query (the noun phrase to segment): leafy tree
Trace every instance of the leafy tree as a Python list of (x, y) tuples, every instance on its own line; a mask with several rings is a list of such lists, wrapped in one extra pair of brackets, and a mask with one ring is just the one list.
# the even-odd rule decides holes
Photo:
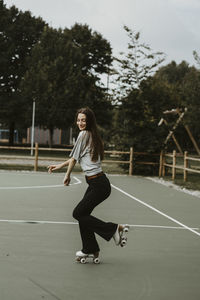
[(1, 108), (0, 115), (1, 122), (8, 125), (10, 130), (10, 136), (9, 141), (11, 145), (13, 142), (14, 130), (17, 124), (22, 124), (24, 112), (22, 108), (25, 106), (24, 100), (21, 96), (20, 83), (28, 66), (26, 63), (26, 59), (30, 54), (32, 48), (39, 38), (45, 24), (41, 18), (32, 17), (30, 12), (24, 12), (20, 11), (14, 6), (8, 9), (7, 9), (2, 0), (0, 0), (0, 49), (1, 53), (0, 58), (0, 104)]
[(151, 77), (141, 83), (140, 89), (133, 89), (131, 93), (124, 100), (122, 105), (116, 108), (118, 115), (117, 124), (120, 124), (114, 133), (114, 138), (117, 142), (117, 144), (122, 150), (125, 145), (127, 149), (132, 145), (136, 151), (141, 151), (154, 152), (159, 151), (161, 147), (163, 130), (158, 127), (158, 123), (162, 115), (163, 110), (167, 109), (170, 101), (172, 102), (173, 96), (172, 98), (170, 86), (166, 83), (161, 81), (157, 78)]
[[(180, 87), (183, 104), (188, 110), (184, 121), (186, 125), (188, 125), (200, 148), (199, 139), (200, 141), (200, 121), (199, 123), (200, 117), (200, 96), (199, 98), (200, 92), (200, 70), (198, 70), (194, 67), (190, 67), (189, 71), (188, 72), (183, 79), (183, 80)], [(185, 140), (189, 140), (188, 136)], [(190, 147), (190, 145), (187, 146)]]
[(186, 61), (182, 61), (179, 65), (174, 61), (173, 61), (167, 65), (160, 68), (157, 72), (155, 76), (158, 77), (162, 80), (168, 82), (168, 83), (177, 87), (179, 86), (182, 81), (184, 77), (189, 71), (190, 68), (189, 65)]
[[(199, 106), (200, 80), (200, 73), (196, 68), (190, 67), (185, 61), (178, 65), (174, 62), (162, 67), (151, 77), (141, 82), (139, 89), (135, 88), (124, 98), (122, 104), (117, 106), (115, 110), (115, 128), (113, 131), (112, 139), (120, 149), (132, 147), (137, 151), (159, 152), (163, 146), (163, 143), (168, 134), (168, 130), (172, 128), (178, 116), (174, 116), (170, 115), (166, 117), (169, 124), (169, 129), (166, 126), (158, 127), (159, 120), (163, 117), (163, 112), (175, 108), (188, 108), (184, 121), (190, 128), (196, 140), (199, 141), (199, 134), (200, 130), (199, 125), (200, 111)], [(195, 149), (192, 144), (182, 123), (177, 129), (175, 134), (183, 150)], [(167, 145), (169, 151), (176, 147), (171, 139)]]
[[(193, 66), (191, 68), (187, 62), (183, 61), (178, 65), (174, 62), (171, 63), (164, 67), (160, 68), (156, 75), (161, 80), (168, 83), (172, 92), (173, 98), (173, 102), (169, 102), (168, 109), (177, 108), (183, 108), (187, 107), (188, 110), (183, 120), (183, 124), (188, 124), (196, 140), (198, 141), (200, 136), (199, 134), (200, 130), (199, 124), (200, 112), (199, 104), (200, 82), (200, 71)], [(179, 140), (185, 149), (194, 149), (187, 134), (183, 126), (179, 126), (176, 133)], [(169, 117), (169, 120), (174, 123), (175, 119), (174, 117)]]
[(200, 58), (199, 54), (195, 51), (193, 51), (193, 55), (196, 62), (199, 67), (200, 67)]
[(140, 83), (144, 80), (153, 75), (153, 74), (158, 67), (165, 59), (164, 53), (160, 52), (153, 52), (149, 45), (144, 43), (140, 42), (140, 33), (132, 30), (126, 26), (124, 26), (124, 30), (125, 30), (127, 34), (129, 39), (128, 46), (128, 51), (125, 55), (124, 51), (120, 53), (121, 57), (119, 58), (115, 58), (115, 61), (119, 64), (116, 68), (116, 82), (118, 86), (117, 89), (117, 98), (119, 97), (122, 101), (124, 96), (125, 97), (135, 88), (139, 88)]
[[(113, 140), (116, 141), (118, 146), (123, 148), (123, 145), (127, 147), (134, 146), (137, 151), (153, 150), (153, 145), (155, 146), (156, 141), (149, 143), (149, 140), (152, 135), (145, 136), (157, 125), (155, 119), (150, 109), (150, 105), (153, 104), (155, 110), (156, 104), (150, 103), (151, 99), (148, 94), (149, 91), (156, 103), (159, 91), (157, 90), (163, 88), (161, 86), (157, 89), (151, 77), (153, 75), (165, 58), (164, 54), (161, 52), (154, 52), (150, 47), (150, 46), (140, 41), (140, 32), (136, 32), (125, 26), (124, 27), (129, 39), (128, 46), (128, 53), (121, 52), (121, 58), (115, 58), (115, 60), (118, 64), (115, 77), (117, 86), (114, 92), (115, 93), (116, 107), (115, 121), (116, 125), (120, 124), (120, 128), (116, 128), (113, 132)], [(165, 92), (163, 95), (164, 99), (166, 94), (169, 92), (167, 86), (165, 86)]]
[(66, 29), (65, 32), (70, 32), (73, 41), (76, 46), (80, 49), (82, 56), (82, 72), (86, 74), (91, 74), (96, 77), (97, 80), (100, 80), (99, 75), (107, 72), (108, 69), (111, 64), (112, 60), (112, 55), (111, 57), (112, 52), (110, 44), (107, 40), (104, 39), (100, 33), (94, 32), (87, 26), (89, 25), (83, 25), (76, 23), (70, 30)]
[[(101, 78), (100, 80), (102, 74), (107, 74), (112, 62), (112, 50), (110, 44), (100, 33), (93, 31), (89, 28), (87, 24), (83, 25), (76, 23), (70, 30), (72, 40), (81, 52), (82, 60), (82, 77), (84, 78), (83, 85), (80, 91), (79, 97), (81, 105), (86, 105), (91, 107), (95, 112), (100, 129), (101, 133), (104, 137), (104, 139), (109, 141), (109, 135), (107, 132), (110, 127), (112, 118), (112, 112), (111, 99), (107, 97), (106, 93), (107, 91), (101, 83)], [(89, 83), (85, 86), (85, 79)], [(85, 97), (81, 97), (82, 92)], [(86, 93), (88, 98), (85, 98)]]
[(31, 119), (32, 101), (35, 100), (36, 104), (36, 124), (45, 128), (48, 128), (50, 132), (50, 147), (52, 143), (53, 131), (55, 127), (61, 128), (65, 127), (69, 127), (73, 119), (74, 110), (72, 106), (77, 107), (78, 103), (77, 83), (80, 72), (79, 63), (81, 59), (80, 54), (74, 45), (69, 41), (66, 42), (61, 29), (57, 30), (46, 26), (39, 43), (35, 45), (28, 62), (29, 68), (26, 73), (22, 82), (22, 88), (24, 97), (28, 100), (29, 98), (29, 118), (26, 120)]
[[(26, 74), (22, 84), (24, 94), (27, 99), (31, 99), (30, 106), (30, 114), (31, 112), (31, 103), (34, 98), (36, 102), (36, 123), (41, 126), (49, 129), (51, 138), (50, 145), (51, 147), (53, 132), (54, 128), (67, 128), (72, 125), (75, 111), (81, 106), (89, 106), (97, 112), (98, 117), (102, 123), (101, 112), (110, 106), (109, 102), (105, 100), (104, 89), (98, 85), (98, 72), (104, 72), (103, 62), (103, 56), (109, 55), (107, 50), (104, 52), (99, 50), (96, 40), (108, 47), (109, 44), (98, 35), (91, 33), (87, 26), (76, 25), (70, 30), (57, 30), (47, 27), (45, 29), (38, 44), (34, 47), (29, 62), (30, 67)], [(109, 64), (110, 60), (105, 57), (105, 64)], [(107, 119), (104, 120), (108, 123)]]

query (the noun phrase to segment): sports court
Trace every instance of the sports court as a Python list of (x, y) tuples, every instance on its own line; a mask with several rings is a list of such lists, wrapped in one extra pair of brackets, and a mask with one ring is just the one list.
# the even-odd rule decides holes
[(115, 246), (113, 241), (107, 242), (97, 237), (101, 248), (100, 258), (102, 262), (98, 265), (88, 263), (84, 265), (75, 262), (75, 253), (81, 246), (78, 226), (72, 216), (73, 209), (82, 196), (86, 188), (85, 180), (82, 173), (73, 173), (71, 185), (67, 187), (62, 185), (63, 174), (59, 173), (55, 174), (10, 171), (0, 171), (0, 178), (0, 267), (0, 300), (37, 300), (42, 299), (55, 300), (101, 299), (150, 300), (200, 300), (200, 198), (185, 193), (152, 181), (148, 178), (122, 175), (108, 175), (112, 185), (112, 194), (105, 202), (97, 207), (93, 214), (102, 219), (119, 223), (127, 223), (131, 225), (129, 233), (127, 246), (123, 248)]

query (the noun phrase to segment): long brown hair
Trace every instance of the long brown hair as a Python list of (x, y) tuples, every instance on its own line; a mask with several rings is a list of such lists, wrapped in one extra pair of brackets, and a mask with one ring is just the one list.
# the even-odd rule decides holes
[(85, 114), (86, 118), (86, 130), (90, 132), (91, 136), (91, 145), (90, 143), (91, 150), (90, 154), (91, 154), (92, 161), (97, 161), (99, 156), (102, 161), (104, 154), (104, 149), (103, 142), (98, 132), (95, 114), (94, 113), (89, 107), (85, 107), (78, 110), (76, 114), (76, 121), (79, 113)]

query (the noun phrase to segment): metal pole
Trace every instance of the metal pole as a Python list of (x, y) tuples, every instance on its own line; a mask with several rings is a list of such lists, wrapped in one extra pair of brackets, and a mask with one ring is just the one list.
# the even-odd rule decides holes
[(34, 140), (34, 134), (35, 120), (35, 98), (33, 101), (33, 106), (32, 119), (32, 123), (31, 138), (31, 157), (33, 154)]

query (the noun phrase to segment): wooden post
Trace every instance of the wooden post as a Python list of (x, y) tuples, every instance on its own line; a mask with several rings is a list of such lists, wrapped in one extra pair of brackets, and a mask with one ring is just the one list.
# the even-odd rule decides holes
[(133, 175), (133, 156), (134, 152), (133, 151), (133, 147), (130, 148), (130, 152), (129, 167), (129, 175)]
[(165, 153), (163, 151), (163, 155), (162, 168), (162, 177), (166, 176), (165, 175), (165, 159), (166, 161), (165, 157)]
[[(174, 141), (175, 145), (176, 143), (177, 148), (182, 155), (183, 153), (183, 152), (180, 145), (177, 140), (174, 134), (175, 133), (172, 133), (172, 137)], [(167, 127), (168, 127), (168, 123), (164, 118), (163, 120), (164, 122)]]
[(35, 143), (35, 158), (34, 171), (37, 171), (38, 169), (38, 143)]
[(59, 143), (61, 146), (62, 142), (62, 129), (60, 129), (59, 136)]
[(187, 172), (186, 168), (188, 168), (188, 161), (187, 157), (188, 153), (186, 150), (184, 153), (184, 182), (188, 181), (187, 180)]
[(179, 150), (179, 153), (183, 155), (183, 152), (177, 140), (173, 134), (172, 137), (176, 145), (178, 150)]
[(172, 173), (172, 180), (174, 181), (175, 180), (176, 172), (176, 150), (174, 150), (173, 153), (173, 158)]
[(27, 128), (27, 143), (30, 143), (30, 128)]
[(164, 154), (162, 149), (160, 155), (159, 169), (159, 177), (162, 177), (163, 163), (163, 156)]
[(200, 157), (200, 150), (191, 132), (188, 126), (186, 125), (184, 125), (185, 128), (194, 146), (196, 151)]
[[(197, 151), (198, 155), (200, 155), (200, 150), (191, 132), (188, 126), (189, 125), (184, 125), (185, 128), (193, 144), (196, 151)], [(179, 119), (181, 116), (181, 114), (179, 110), (177, 111), (179, 115)], [(187, 112), (187, 108), (185, 108), (185, 112)]]
[(181, 113), (179, 113), (179, 117), (173, 127), (172, 130), (169, 131), (169, 133), (164, 142), (164, 145), (166, 145), (168, 141), (171, 137), (179, 124), (184, 116), (185, 112), (185, 111)]

